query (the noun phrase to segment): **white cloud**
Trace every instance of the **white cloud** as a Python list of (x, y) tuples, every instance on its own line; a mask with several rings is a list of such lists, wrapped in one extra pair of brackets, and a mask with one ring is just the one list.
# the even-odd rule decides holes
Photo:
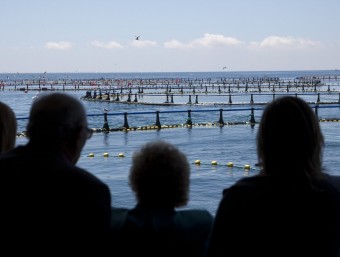
[(154, 41), (144, 40), (133, 40), (135, 41), (131, 41), (130, 44), (135, 47), (140, 48), (148, 47), (157, 45), (158, 44)]
[(165, 42), (164, 45), (165, 48), (187, 48), (187, 46), (183, 44), (176, 40), (170, 40), (172, 41)]
[(198, 48), (202, 47), (207, 48), (217, 47), (230, 46), (235, 46), (244, 44), (243, 42), (233, 37), (227, 37), (223, 35), (205, 33), (203, 37), (201, 38), (196, 39), (185, 44), (180, 42), (176, 40), (172, 40), (164, 43), (164, 47), (167, 48), (177, 48), (181, 49), (188, 48)]
[(47, 42), (45, 45), (45, 46), (47, 49), (51, 49), (66, 50), (71, 48), (72, 46), (73, 45), (69, 42), (63, 41), (59, 41), (61, 42)]
[(96, 41), (92, 41), (90, 44), (95, 47), (109, 49), (113, 49), (122, 48), (124, 47), (120, 44), (114, 41), (111, 41), (107, 43), (105, 43), (95, 40)]
[(295, 38), (288, 36), (284, 37), (274, 36), (269, 36), (260, 42), (252, 42), (250, 43), (250, 47), (255, 48), (296, 48), (301, 49), (306, 48), (317, 47), (321, 45), (321, 43), (317, 41), (313, 41), (308, 39), (300, 38)]
[(203, 38), (200, 38), (193, 41), (189, 43), (189, 45), (196, 46), (210, 47), (219, 46), (234, 46), (238, 45), (243, 44), (243, 42), (235, 38), (231, 37), (226, 37), (222, 35), (210, 34), (206, 33)]

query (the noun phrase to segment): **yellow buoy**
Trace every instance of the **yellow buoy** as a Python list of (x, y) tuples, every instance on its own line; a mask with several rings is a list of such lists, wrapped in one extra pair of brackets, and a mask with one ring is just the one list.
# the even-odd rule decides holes
[(94, 157), (94, 153), (90, 153), (89, 152), (88, 157)]
[(119, 152), (118, 157), (125, 157), (124, 153), (120, 153)]
[(234, 166), (232, 162), (228, 162), (227, 165), (227, 167), (233, 167)]
[(217, 161), (212, 161), (211, 164), (213, 165), (217, 165)]
[(244, 167), (244, 169), (249, 170), (250, 169), (250, 165), (248, 164), (247, 163)]
[(199, 160), (195, 160), (194, 164), (199, 165), (201, 164), (201, 161)]
[(103, 153), (103, 157), (109, 157), (109, 153), (105, 152), (107, 153)]

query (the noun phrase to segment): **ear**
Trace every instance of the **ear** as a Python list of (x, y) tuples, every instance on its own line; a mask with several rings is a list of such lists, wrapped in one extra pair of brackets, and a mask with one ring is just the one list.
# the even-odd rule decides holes
[(84, 146), (86, 141), (85, 134), (83, 133), (81, 128), (74, 130), (61, 144), (61, 146), (62, 150), (67, 157), (72, 163), (76, 163), (79, 158), (81, 152), (83, 147)]
[(76, 130), (74, 138), (76, 139), (76, 142), (75, 143), (77, 148), (80, 148), (80, 150), (83, 148), (87, 140), (86, 134), (87, 135), (84, 131), (84, 129), (80, 128)]

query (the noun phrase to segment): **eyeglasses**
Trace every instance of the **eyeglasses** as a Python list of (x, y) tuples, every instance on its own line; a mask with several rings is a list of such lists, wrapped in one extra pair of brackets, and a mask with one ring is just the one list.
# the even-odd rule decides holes
[(87, 134), (86, 138), (89, 139), (92, 137), (93, 131), (93, 130), (87, 127), (84, 128)]

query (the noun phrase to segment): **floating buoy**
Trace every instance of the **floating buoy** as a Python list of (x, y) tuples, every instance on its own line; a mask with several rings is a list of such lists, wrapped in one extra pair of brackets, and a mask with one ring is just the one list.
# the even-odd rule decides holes
[(217, 165), (217, 161), (212, 161), (211, 164), (213, 165)]
[(194, 164), (199, 165), (201, 164), (201, 161), (199, 160), (195, 160)]
[(88, 157), (94, 157), (94, 153), (90, 153), (89, 152)]
[(105, 152), (107, 153), (103, 153), (103, 157), (109, 157), (109, 153)]
[(119, 152), (118, 157), (125, 157), (124, 153), (120, 153)]
[(228, 162), (227, 165), (227, 167), (233, 167), (234, 166), (232, 162)]
[(247, 163), (244, 167), (245, 170), (249, 170), (250, 169), (250, 165), (248, 164)]

